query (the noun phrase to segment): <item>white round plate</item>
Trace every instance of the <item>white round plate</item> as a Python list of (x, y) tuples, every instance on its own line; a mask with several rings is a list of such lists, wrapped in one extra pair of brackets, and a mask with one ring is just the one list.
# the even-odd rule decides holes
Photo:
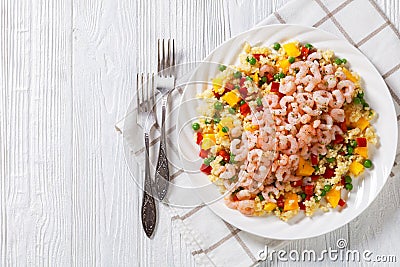
[[(315, 28), (293, 25), (272, 25), (254, 29), (243, 33), (227, 41), (213, 51), (195, 71), (191, 79), (193, 81), (208, 81), (218, 73), (217, 68), (210, 68), (208, 62), (221, 63), (226, 65), (239, 64), (238, 57), (242, 50), (244, 43), (248, 42), (253, 46), (269, 46), (276, 42), (285, 43), (292, 40), (297, 40), (303, 43), (310, 43), (323, 50), (332, 49), (338, 57), (347, 59), (351, 68), (361, 76), (367, 102), (378, 113), (378, 119), (372, 123), (379, 137), (379, 145), (372, 153), (373, 169), (365, 171), (361, 177), (354, 180), (354, 187), (347, 200), (347, 206), (343, 209), (338, 209), (325, 213), (319, 212), (310, 218), (300, 214), (287, 222), (282, 221), (274, 216), (260, 217), (246, 217), (237, 211), (226, 207), (222, 198), (208, 205), (214, 212), (224, 220), (242, 230), (262, 237), (285, 240), (290, 240), (308, 238), (324, 234), (334, 230), (348, 223), (364, 211), (376, 197), (383, 187), (392, 168), (394, 161), (397, 144), (397, 123), (394, 106), (388, 89), (381, 76), (372, 64), (362, 53), (347, 42), (331, 34)], [(195, 108), (189, 105), (182, 105), (178, 118), (178, 124), (181, 155), (188, 159), (195, 161), (198, 156), (198, 147), (193, 141), (193, 132), (190, 128), (190, 124), (184, 123), (193, 119)], [(186, 87), (183, 96), (183, 102), (196, 98), (196, 94), (204, 90), (204, 85), (195, 83)], [(199, 173), (191, 173), (189, 177), (194, 186), (203, 187), (209, 182), (205, 174)], [(210, 200), (210, 190), (197, 190), (202, 199)], [(214, 195), (219, 190), (215, 187)]]

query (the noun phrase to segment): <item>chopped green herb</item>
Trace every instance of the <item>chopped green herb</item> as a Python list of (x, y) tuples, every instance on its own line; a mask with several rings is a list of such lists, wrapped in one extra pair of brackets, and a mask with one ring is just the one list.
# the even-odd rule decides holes
[(220, 65), (219, 68), (219, 69), (222, 73), (227, 67), (224, 65)]

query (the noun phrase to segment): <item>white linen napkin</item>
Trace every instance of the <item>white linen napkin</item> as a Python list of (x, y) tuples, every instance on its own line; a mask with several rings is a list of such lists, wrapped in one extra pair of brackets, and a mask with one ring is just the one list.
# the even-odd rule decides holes
[[(293, 0), (261, 22), (256, 26), (262, 26), (272, 24), (298, 24), (315, 27), (332, 33), (348, 41), (366, 55), (377, 68), (387, 83), (394, 100), (398, 121), (400, 120), (400, 34), (373, 0), (351, 0)], [(170, 212), (173, 223), (179, 226), (179, 230), (185, 237), (198, 265), (213, 266), (224, 266), (231, 265), (234, 256), (235, 266), (249, 266), (258, 262), (261, 251), (267, 246), (271, 249), (277, 250), (288, 244), (287, 241), (283, 241), (260, 238), (242, 231), (225, 222), (212, 212), (207, 206), (201, 205), (191, 208), (180, 208), (164, 205)], [(137, 171), (133, 175), (140, 179), (144, 175), (138, 175), (141, 171), (140, 164), (143, 160), (143, 150), (142, 143), (137, 141), (140, 131), (135, 122), (135, 111), (132, 105), (127, 116), (116, 124), (116, 129), (123, 134), (125, 145), (130, 148), (125, 151), (127, 162), (131, 169)], [(174, 185), (186, 185), (187, 182), (179, 165), (179, 156), (174, 146), (177, 142), (177, 137), (175, 125), (167, 122), (170, 139), (168, 147), (169, 158), (172, 162), (171, 171)], [(158, 146), (158, 138), (159, 132), (156, 127), (153, 136), (152, 151), (156, 153)], [(172, 203), (179, 203), (179, 193), (170, 193), (168, 201)], [(181, 90), (179, 89), (172, 93), (170, 98), (173, 103), (179, 101)], [(201, 201), (193, 197), (193, 206)], [(138, 181), (139, 185), (143, 181)]]

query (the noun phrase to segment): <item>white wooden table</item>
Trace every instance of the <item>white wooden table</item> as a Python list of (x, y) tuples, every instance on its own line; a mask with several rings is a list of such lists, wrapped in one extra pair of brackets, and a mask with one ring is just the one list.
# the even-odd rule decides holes
[[(179, 232), (172, 228), (166, 212), (161, 210), (161, 222), (154, 240), (148, 240), (141, 229), (140, 218), (141, 193), (131, 178), (124, 163), (122, 141), (112, 125), (122, 117), (133, 94), (135, 72), (150, 70), (143, 67), (146, 63), (155, 70), (156, 62), (155, 46), (157, 38), (170, 36), (176, 39), (179, 62), (200, 60), (223, 41), (251, 27), (284, 4), (287, 0), (190, 0), (160, 0), (154, 1), (136, 0), (1, 0), (0, 79), (1, 86), (0, 97), (0, 227), (1, 266), (195, 266), (194, 262)], [(345, 238), (352, 249), (368, 249), (377, 254), (395, 254), (400, 261), (400, 214), (399, 179), (390, 177), (386, 187), (369, 209), (348, 225), (321, 237), (293, 242), (287, 249), (314, 249), (319, 251), (329, 246), (334, 247), (337, 239)], [(400, 29), (399, 0), (376, 0), (396, 27)]]

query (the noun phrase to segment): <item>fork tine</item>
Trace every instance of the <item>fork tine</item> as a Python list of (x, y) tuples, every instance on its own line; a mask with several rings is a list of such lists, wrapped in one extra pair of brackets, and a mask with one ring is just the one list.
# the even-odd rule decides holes
[(171, 66), (173, 66), (174, 68), (175, 64), (175, 43), (173, 38), (172, 40), (172, 62)]
[(158, 63), (157, 72), (160, 72), (162, 70), (161, 65), (162, 63), (161, 62), (162, 58), (161, 60), (160, 48), (161, 50), (160, 44), (161, 40), (159, 38), (158, 41), (157, 45), (158, 57)]
[(165, 68), (165, 39), (162, 39), (162, 67), (161, 65), (163, 71)]
[(170, 63), (170, 39), (168, 39), (167, 46), (167, 50), (166, 65), (166, 69), (168, 69), (168, 73), (169, 73)]
[(145, 74), (141, 73), (141, 84), (142, 82), (141, 91), (141, 107), (142, 105), (141, 110), (145, 112), (146, 112), (146, 107), (144, 103), (145, 99), (145, 91), (144, 87), (145, 87), (144, 75)]
[(139, 92), (140, 94), (139, 81), (139, 73), (137, 73), (136, 80), (136, 92), (137, 108), (136, 121), (138, 122), (139, 119), (140, 105)]

